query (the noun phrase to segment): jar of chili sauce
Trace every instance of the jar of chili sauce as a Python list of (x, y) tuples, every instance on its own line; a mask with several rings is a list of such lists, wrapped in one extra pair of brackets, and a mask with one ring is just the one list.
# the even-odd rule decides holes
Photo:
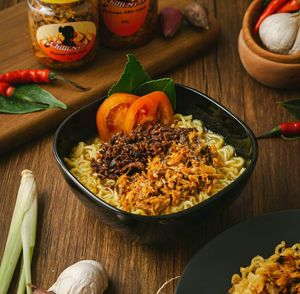
[(156, 27), (158, 16), (158, 0), (100, 0), (99, 5), (101, 26), (100, 24), (101, 36), (101, 43), (105, 46), (116, 48), (131, 48), (140, 46), (149, 41), (152, 37)]
[(29, 26), (33, 49), (34, 53), (38, 60), (47, 66), (60, 69), (72, 69), (83, 65), (91, 61), (95, 56), (97, 47), (98, 19), (98, 9), (96, 5), (96, 1), (90, 0), (28, 0), (29, 14)]

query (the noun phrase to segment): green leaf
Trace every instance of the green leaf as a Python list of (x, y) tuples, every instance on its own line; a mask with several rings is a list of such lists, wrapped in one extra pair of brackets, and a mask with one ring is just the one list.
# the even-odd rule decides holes
[(33, 84), (28, 84), (30, 85), (24, 85), (16, 87), (15, 96), (22, 99), (33, 103), (44, 104), (48, 106), (48, 108), (53, 108), (57, 107), (59, 108), (66, 109), (67, 107), (65, 104), (55, 98), (52, 94), (38, 86)]
[(300, 99), (293, 99), (295, 100), (291, 100), (280, 102), (278, 103), (283, 107), (289, 112), (297, 119), (300, 120)]
[(264, 8), (266, 8), (270, 2), (270, 0), (264, 0), (263, 5), (264, 3)]
[(176, 107), (176, 94), (174, 82), (171, 78), (163, 78), (161, 79), (153, 80), (145, 82), (134, 91), (134, 94), (141, 96), (142, 96), (154, 91), (163, 91), (168, 97), (174, 110)]
[(164, 78), (156, 80), (151, 80), (150, 76), (145, 72), (142, 66), (133, 54), (128, 54), (126, 59), (128, 59), (121, 77), (118, 82), (114, 84), (108, 93), (108, 97), (109, 96), (116, 92), (122, 92), (134, 94), (142, 96), (154, 91), (162, 91), (168, 96), (174, 110), (176, 107), (176, 94), (174, 82), (171, 78)]
[(4, 97), (0, 95), (0, 113), (21, 114), (29, 113), (39, 111), (48, 108), (47, 105), (37, 104), (33, 104), (20, 99), (15, 97)]
[(142, 84), (150, 80), (150, 76), (145, 72), (142, 66), (133, 54), (128, 54), (127, 57), (128, 60), (126, 64), (123, 72), (120, 78), (111, 88), (108, 93), (108, 96), (112, 95), (113, 93), (118, 92), (132, 93)]
[(67, 107), (66, 105), (58, 100), (51, 94), (47, 91), (34, 84), (30, 85), (22, 85), (16, 86), (15, 91), (13, 96), (9, 97), (5, 97), (0, 95), (0, 113), (21, 114), (29, 113), (56, 107), (66, 109)]

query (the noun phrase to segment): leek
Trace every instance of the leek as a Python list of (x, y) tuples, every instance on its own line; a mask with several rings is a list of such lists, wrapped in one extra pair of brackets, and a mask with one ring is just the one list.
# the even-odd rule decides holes
[(0, 268), (0, 294), (6, 294), (8, 291), (17, 263), (23, 248), (23, 260), (21, 270), (21, 276), (19, 284), (18, 293), (19, 294), (23, 293), (26, 286), (27, 294), (31, 293), (31, 289), (28, 285), (31, 281), (31, 274), (30, 265), (36, 236), (37, 214), (37, 191), (36, 184), (33, 173), (27, 169), (21, 172), (22, 177), (13, 214), (11, 223)]

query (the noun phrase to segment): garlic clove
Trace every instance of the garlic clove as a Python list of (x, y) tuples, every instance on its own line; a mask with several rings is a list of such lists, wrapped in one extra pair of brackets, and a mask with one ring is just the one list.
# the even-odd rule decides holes
[(265, 19), (260, 26), (259, 30), (259, 34), (262, 42), (270, 51), (278, 53), (287, 54), (289, 50), (293, 45), (299, 28), (299, 14), (282, 13), (278, 13), (270, 16)]
[(76, 263), (65, 269), (60, 275), (57, 280), (48, 290), (53, 292), (56, 294), (102, 294), (108, 286), (108, 277), (106, 272), (104, 268), (101, 263), (91, 260), (84, 260)]
[(293, 54), (299, 52), (300, 52), (300, 27), (298, 30), (297, 36), (292, 48), (289, 50), (289, 54)]

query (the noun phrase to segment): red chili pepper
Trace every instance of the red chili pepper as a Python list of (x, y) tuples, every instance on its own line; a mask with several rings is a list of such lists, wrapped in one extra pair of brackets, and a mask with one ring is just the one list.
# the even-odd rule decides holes
[(287, 0), (272, 0), (268, 5), (259, 18), (254, 28), (254, 33), (257, 33), (261, 24), (265, 18), (276, 12)]
[(289, 1), (280, 7), (280, 8), (277, 12), (283, 13), (290, 12), (294, 12), (299, 10), (300, 8), (300, 0), (291, 0)]
[(12, 85), (20, 84), (33, 83), (49, 83), (54, 80), (61, 80), (70, 84), (80, 89), (85, 91), (89, 89), (84, 87), (83, 87), (72, 81), (64, 78), (60, 76), (55, 73), (50, 71), (47, 69), (32, 69), (28, 70), (19, 70), (8, 72), (4, 74), (0, 74), (0, 82), (4, 82), (8, 83)]
[(49, 75), (50, 71), (47, 69), (42, 70), (38, 69), (34, 69), (36, 70), (18, 70), (9, 72), (2, 74), (0, 74), (0, 81), (12, 84), (35, 83), (49, 83), (50, 81)]
[(287, 137), (291, 137), (300, 136), (300, 121), (295, 122), (283, 123), (277, 126), (270, 131), (261, 135), (257, 137), (258, 139), (265, 138), (281, 136)]
[(15, 88), (13, 87), (8, 83), (4, 82), (0, 82), (0, 94), (7, 97), (12, 96), (14, 92)]

